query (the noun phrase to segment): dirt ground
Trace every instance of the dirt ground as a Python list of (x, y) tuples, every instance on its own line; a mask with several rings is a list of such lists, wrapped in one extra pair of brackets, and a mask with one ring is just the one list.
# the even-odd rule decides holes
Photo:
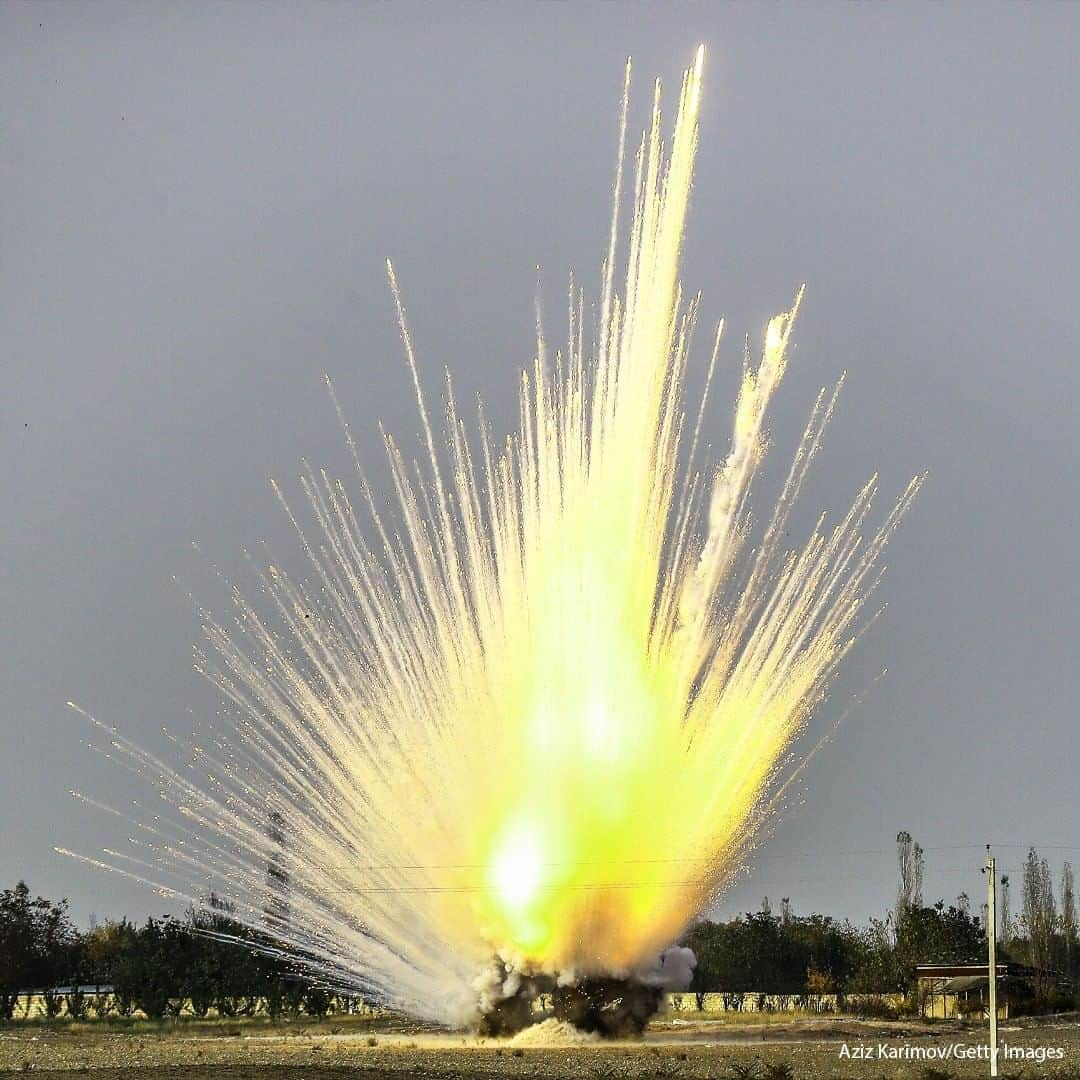
[[(173, 1080), (392, 1080), (411, 1077), (458, 1078), (538, 1077), (601, 1080), (605, 1078), (753, 1080), (853, 1080), (857, 1078), (909, 1078), (913, 1080), (945, 1080), (988, 1075), (984, 1027), (952, 1022), (923, 1023), (774, 1017), (759, 1023), (718, 1019), (662, 1019), (654, 1023), (641, 1040), (536, 1046), (455, 1033), (419, 1029), (388, 1021), (328, 1020), (322, 1023), (264, 1024), (141, 1024), (127, 1029), (106, 1024), (54, 1025), (16, 1024), (0, 1028), (0, 1073), (29, 1072), (40, 1078), (92, 1073), (96, 1079)], [(1015, 1056), (1002, 1062), (1001, 1073), (1007, 1078), (1080, 1080), (1080, 1017), (1003, 1024), (998, 1038)]]

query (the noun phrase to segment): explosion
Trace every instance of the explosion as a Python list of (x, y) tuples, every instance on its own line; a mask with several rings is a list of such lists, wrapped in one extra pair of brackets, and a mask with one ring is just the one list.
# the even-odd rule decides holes
[[(632, 219), (622, 292), (615, 285), (629, 81), (624, 86), (613, 216), (598, 312), (589, 327), (582, 293), (571, 292), (568, 343), (552, 353), (539, 327), (534, 363), (521, 377), (519, 430), (499, 448), (482, 413), (475, 431), (460, 418), (447, 377), (445, 428), (429, 420), (395, 273), (387, 267), (422, 423), (426, 460), (416, 466), (386, 437), (396, 510), (387, 515), (361, 469), (356, 499), (343, 482), (309, 470), (301, 480), (314, 528), (289, 511), (310, 561), (311, 581), (300, 583), (273, 565), (258, 571), (264, 603), (255, 605), (234, 589), (235, 617), (207, 622), (196, 665), (224, 691), (231, 732), (172, 742), (187, 760), (171, 765), (107, 728), (113, 753), (155, 780), (164, 810), (140, 826), (130, 850), (87, 860), (200, 903), (200, 886), (211, 874), (235, 906), (235, 916), (311, 972), (415, 1016), (455, 1025), (482, 1017), (492, 1031), (524, 1024), (534, 996), (552, 993), (557, 1016), (598, 1031), (640, 1029), (682, 963), (657, 959), (742, 865), (792, 772), (794, 742), (858, 634), (884, 544), (919, 485), (915, 479), (877, 531), (866, 529), (877, 483), (872, 478), (839, 523), (818, 525), (801, 551), (782, 549), (786, 523), (835, 403), (836, 391), (819, 394), (780, 497), (752, 545), (748, 493), (765, 451), (765, 410), (784, 373), (798, 302), (770, 321), (758, 362), (745, 361), (729, 453), (716, 468), (697, 463), (705, 401), (689, 422), (683, 383), (700, 301), (683, 299), (678, 268), (697, 142), (703, 50), (684, 76), (670, 150), (664, 152), (658, 82), (649, 127), (636, 153)], [(710, 381), (720, 345), (718, 328), (709, 363)]]

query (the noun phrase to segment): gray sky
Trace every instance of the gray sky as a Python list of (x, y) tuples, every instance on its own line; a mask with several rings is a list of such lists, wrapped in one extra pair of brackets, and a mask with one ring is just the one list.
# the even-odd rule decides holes
[[(350, 461), (321, 377), (332, 375), (365, 458), (377, 460), (376, 419), (407, 438), (417, 431), (382, 260), (394, 258), (429, 387), (449, 365), (463, 401), (480, 388), (508, 430), (517, 370), (530, 359), (535, 264), (542, 264), (550, 323), (561, 311), (570, 267), (596, 292), (607, 224), (622, 64), (635, 56), (634, 130), (644, 125), (652, 76), (661, 74), (671, 96), (698, 40), (708, 47), (701, 148), (683, 279), (731, 329), (710, 430), (723, 442), (744, 332), (754, 335), (808, 282), (794, 360), (773, 415), (774, 473), (790, 453), (817, 386), (849, 371), (841, 406), (794, 527), (805, 530), (821, 508), (839, 510), (875, 469), (890, 496), (924, 467), (931, 480), (889, 554), (888, 613), (852, 657), (818, 731), (886, 665), (890, 672), (810, 769), (800, 796), (748, 877), (721, 905), (728, 912), (789, 894), (795, 906), (862, 918), (892, 902), (895, 832), (906, 827), (928, 848), (928, 894), (979, 893), (982, 843), (1043, 844), (1053, 863), (1080, 856), (1080, 802), (1076, 790), (1078, 583), (1078, 133), (1080, 7), (1065, 4), (671, 5), (30, 4), (0, 6), (0, 326), (0, 888), (23, 876), (36, 892), (69, 896), (78, 919), (163, 910), (159, 898), (52, 854), (54, 843), (89, 851), (124, 842), (125, 827), (74, 804), (69, 787), (121, 801), (135, 792), (79, 742), (88, 734), (63, 704), (70, 697), (144, 744), (216, 706), (189, 663), (199, 623), (185, 590), (220, 608), (227, 592), (214, 570), (244, 581), (243, 549), (263, 540), (293, 570), (303, 562), (266, 478), (294, 487), (301, 456), (346, 475)], [(1001, 847), (998, 865), (1019, 867), (1023, 849)]]

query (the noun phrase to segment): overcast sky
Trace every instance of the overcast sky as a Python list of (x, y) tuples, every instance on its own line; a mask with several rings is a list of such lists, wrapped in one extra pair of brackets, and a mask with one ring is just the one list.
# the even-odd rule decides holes
[(700, 153), (682, 276), (710, 322), (726, 315), (730, 332), (710, 429), (722, 450), (742, 345), (807, 282), (794, 359), (771, 420), (776, 470), (785, 464), (817, 387), (849, 372), (840, 408), (793, 527), (806, 529), (820, 509), (840, 510), (874, 470), (890, 497), (923, 468), (930, 480), (888, 556), (887, 613), (853, 655), (816, 728), (823, 731), (886, 665), (890, 671), (807, 772), (804, 786), (748, 877), (723, 900), (724, 912), (756, 906), (762, 895), (860, 919), (893, 901), (895, 832), (904, 827), (926, 846), (930, 898), (981, 890), (981, 846), (992, 839), (1006, 871), (1036, 842), (1055, 865), (1080, 853), (1077, 771), (1078, 392), (1080, 7), (1067, 4), (610, 5), (96, 4), (7, 2), (0, 17), (0, 888), (24, 877), (36, 893), (69, 897), (78, 920), (164, 910), (159, 897), (53, 854), (53, 844), (89, 851), (123, 843), (127, 827), (73, 803), (68, 788), (121, 802), (136, 790), (86, 749), (69, 698), (153, 748), (161, 728), (214, 712), (215, 696), (190, 669), (200, 622), (186, 594), (221, 608), (228, 578), (245, 581), (243, 551), (265, 540), (282, 564), (301, 571), (302, 557), (266, 479), (294, 490), (301, 457), (347, 475), (350, 459), (321, 377), (332, 375), (365, 459), (378, 460), (377, 419), (408, 440), (418, 429), (382, 263), (394, 258), (428, 385), (449, 365), (464, 401), (481, 389), (505, 433), (512, 422), (516, 371), (530, 360), (536, 264), (554, 320), (572, 267), (595, 293), (606, 233), (623, 62), (635, 56), (634, 130), (645, 124), (652, 76), (660, 74), (672, 96), (699, 40), (708, 48)]

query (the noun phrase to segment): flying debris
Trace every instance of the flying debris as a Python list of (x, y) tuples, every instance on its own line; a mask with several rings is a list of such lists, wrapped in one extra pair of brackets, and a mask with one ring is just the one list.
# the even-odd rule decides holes
[[(765, 411), (785, 372), (800, 299), (769, 322), (760, 356), (742, 372), (729, 451), (716, 468), (700, 461), (704, 400), (687, 420), (684, 384), (700, 300), (683, 297), (678, 271), (696, 151), (704, 53), (683, 77), (671, 143), (664, 148), (658, 83), (649, 127), (633, 155), (632, 222), (624, 256), (619, 241), (630, 71), (626, 71), (610, 237), (594, 319), (580, 290), (571, 294), (567, 342), (555, 350), (539, 332), (534, 362), (521, 378), (519, 427), (500, 447), (485, 419), (467, 425), (447, 384), (444, 426), (431, 422), (397, 280), (388, 266), (426, 450), (419, 465), (385, 436), (396, 509), (386, 513), (363, 472), (350, 484), (309, 469), (301, 480), (307, 511), (287, 509), (310, 561), (307, 583), (272, 565), (258, 571), (258, 600), (234, 590), (232, 618), (208, 618), (195, 665), (219, 686), (227, 702), (227, 733), (173, 741), (168, 761), (101, 725), (112, 756), (141, 770), (159, 790), (161, 813), (139, 827), (127, 850), (84, 859), (201, 904), (208, 877), (234, 906), (234, 917), (319, 977), (420, 1018), (510, 1032), (530, 1020), (538, 996), (550, 994), (556, 1017), (610, 1035), (641, 1029), (667, 985), (656, 960), (744, 863), (797, 764), (796, 740), (863, 626), (883, 547), (920, 486), (916, 478), (876, 529), (868, 525), (878, 483), (871, 478), (836, 525), (820, 523), (800, 550), (786, 551), (786, 524), (836, 402), (836, 390), (819, 394), (777, 503), (753, 528), (747, 499), (766, 450)], [(666, 970), (691, 970), (691, 957), (672, 957)], [(708, 369), (710, 381), (722, 341), (716, 330)]]

